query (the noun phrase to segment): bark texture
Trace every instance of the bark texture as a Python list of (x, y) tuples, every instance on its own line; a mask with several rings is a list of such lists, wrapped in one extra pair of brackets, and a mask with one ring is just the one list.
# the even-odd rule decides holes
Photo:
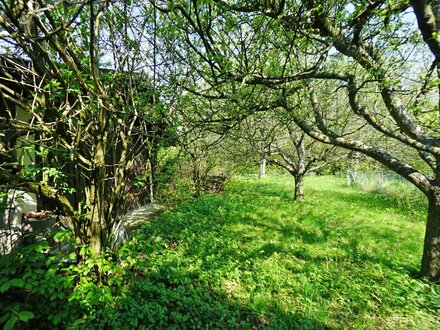
[(304, 199), (304, 180), (303, 176), (295, 176), (294, 198), (294, 200), (303, 201)]
[(429, 204), (428, 205), (428, 212), (425, 235), (422, 261), (420, 275), (427, 278), (433, 282), (440, 282), (440, 186), (434, 186), (431, 193), (428, 197)]

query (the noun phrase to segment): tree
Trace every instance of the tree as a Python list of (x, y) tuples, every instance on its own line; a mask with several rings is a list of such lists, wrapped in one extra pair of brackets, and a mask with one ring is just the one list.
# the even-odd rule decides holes
[(338, 154), (335, 147), (321, 144), (309, 137), (295, 125), (287, 124), (284, 128), (287, 134), (283, 136), (278, 132), (277, 137), (271, 147), (269, 162), (278, 166), (284, 169), (294, 177), (294, 188), (293, 199), (300, 201), (304, 200), (304, 178), (306, 174), (320, 171), (320, 170), (329, 165), (330, 162), (334, 164), (347, 156)]
[[(1, 95), (4, 107), (1, 120), (3, 128), (14, 131), (23, 136), (35, 135), (35, 142), (30, 144), (40, 155), (40, 164), (57, 170), (58, 177), (33, 176), (33, 180), (12, 174), (0, 166), (0, 179), (9, 186), (23, 187), (32, 191), (56, 204), (62, 213), (66, 215), (75, 235), (82, 244), (89, 244), (95, 253), (99, 253), (110, 244), (109, 238), (112, 228), (126, 205), (131, 187), (127, 185), (134, 172), (137, 160), (142, 156), (154, 163), (155, 154), (166, 130), (156, 92), (147, 75), (140, 70), (145, 64), (145, 47), (149, 47), (146, 39), (149, 15), (140, 13), (148, 8), (137, 3), (97, 1), (73, 3), (30, 1), (26, 2), (0, 1), (0, 34), (6, 51), (2, 53)], [(29, 121), (21, 121), (15, 116), (18, 108), (28, 114)], [(102, 69), (104, 62), (110, 63), (111, 69)]]
[(259, 173), (259, 179), (264, 178), (266, 173), (266, 164), (269, 160), (270, 154), (270, 148), (274, 141), (276, 135), (277, 129), (280, 124), (274, 117), (264, 113), (256, 113), (245, 118), (239, 125), (237, 129), (239, 136), (243, 143), (249, 145), (252, 151), (257, 154), (260, 162)]
[[(322, 1), (316, 0), (285, 2), (252, 1), (229, 2), (218, 0), (213, 2), (191, 3), (172, 2), (172, 6), (157, 7), (182, 29), (180, 35), (184, 43), (179, 50), (185, 55), (177, 57), (186, 64), (198, 85), (188, 86), (200, 95), (211, 97), (228, 97), (235, 102), (242, 91), (252, 88), (265, 91), (267, 101), (259, 105), (269, 110), (278, 106), (288, 110), (298, 125), (311, 137), (322, 142), (339, 146), (371, 157), (405, 178), (425, 194), (429, 203), (423, 254), (420, 274), (432, 281), (440, 281), (440, 200), (439, 75), (440, 42), (439, 31), (440, 14), (434, 1), (416, 0), (408, 1)], [(373, 145), (363, 136), (356, 135), (357, 130), (364, 128), (375, 131), (387, 141), (394, 141), (399, 150), (388, 150), (381, 145)], [(345, 126), (333, 121), (334, 106), (342, 101), (346, 102), (344, 108), (349, 109), (355, 126)], [(400, 157), (400, 150), (412, 150), (425, 164), (420, 167), (418, 162), (407, 162)], [(418, 29), (412, 24), (410, 7), (417, 18)], [(330, 103), (323, 96), (322, 89), (330, 93)], [(423, 65), (429, 59), (431, 65)]]
[(221, 156), (222, 150), (221, 143), (224, 137), (221, 127), (216, 127), (216, 120), (211, 120), (204, 115), (211, 113), (211, 109), (215, 103), (218, 107), (222, 106), (220, 102), (203, 99), (199, 99), (193, 95), (185, 92), (173, 105), (179, 126), (176, 133), (176, 139), (181, 150), (182, 157), (181, 160), (184, 166), (189, 164), (189, 170), (195, 197), (199, 198), (204, 190), (207, 177), (216, 167), (221, 167), (223, 160)]
[(294, 180), (293, 199), (300, 201), (304, 199), (304, 176), (308, 173), (319, 171), (325, 167), (331, 162), (336, 163), (346, 156), (336, 152), (336, 147), (322, 144), (308, 137), (296, 124), (291, 121), (290, 115), (279, 111), (256, 113), (250, 115), (239, 123), (233, 132), (227, 132), (228, 136), (231, 134), (240, 141), (239, 151), (246, 152), (247, 147), (252, 150), (252, 154), (247, 150), (248, 158), (255, 158), (256, 154), (260, 160), (260, 179), (262, 176), (261, 165), (266, 162), (274, 165), (286, 171), (293, 176)]

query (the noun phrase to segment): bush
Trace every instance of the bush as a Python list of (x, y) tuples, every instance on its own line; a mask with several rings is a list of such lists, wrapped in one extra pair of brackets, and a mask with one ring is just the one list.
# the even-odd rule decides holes
[(57, 256), (49, 256), (46, 252), (49, 247), (47, 243), (42, 242), (19, 249), (8, 255), (0, 257), (0, 309), (5, 313), (0, 320), (0, 324), (4, 324), (4, 328), (11, 328), (15, 325), (23, 328), (27, 322), (29, 328), (40, 328), (48, 322), (54, 326), (61, 326), (74, 323), (80, 314), (80, 307), (77, 302), (68, 299), (72, 292), (76, 275), (67, 273), (63, 268), (65, 263), (59, 261)]
[(49, 246), (46, 241), (15, 250), (12, 254), (0, 257), (0, 308), (4, 313), (0, 320), (0, 325), (7, 329), (11, 329), (15, 326), (34, 329), (78, 327), (82, 324), (94, 320), (100, 311), (110, 308), (123, 283), (124, 272), (114, 260), (113, 253), (108, 253), (96, 258), (91, 256), (89, 249), (82, 247), (79, 251), (79, 255), (84, 261), (76, 263), (77, 255), (73, 252), (69, 256), (58, 253), (54, 254), (49, 254)]

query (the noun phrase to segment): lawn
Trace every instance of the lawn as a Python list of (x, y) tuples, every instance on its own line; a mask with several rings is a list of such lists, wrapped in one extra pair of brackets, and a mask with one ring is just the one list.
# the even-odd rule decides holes
[(344, 186), (344, 180), (334, 177), (306, 177), (306, 201), (292, 202), (292, 179), (286, 175), (261, 179), (239, 178), (229, 181), (224, 195), (204, 195), (200, 200), (187, 202), (166, 212), (150, 223), (143, 226), (131, 243), (121, 249), (122, 265), (131, 268), (133, 278), (122, 292), (111, 311), (103, 311), (99, 318), (110, 320), (106, 325), (115, 329), (138, 328), (174, 328), (235, 329), (260, 328), (285, 329), (439, 329), (440, 289), (416, 278), (421, 256), (424, 227), (425, 207), (422, 196), (407, 187), (388, 194), (362, 191)]

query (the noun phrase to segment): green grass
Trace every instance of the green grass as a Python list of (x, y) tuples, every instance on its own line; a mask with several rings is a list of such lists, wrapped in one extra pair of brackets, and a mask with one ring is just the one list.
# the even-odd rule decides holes
[(137, 328), (161, 328), (246, 329), (250, 328), (299, 329), (439, 329), (440, 288), (416, 279), (421, 256), (426, 204), (413, 190), (409, 199), (404, 193), (377, 194), (344, 187), (344, 180), (331, 177), (306, 177), (306, 200), (301, 203), (291, 201), (292, 179), (281, 175), (261, 180), (240, 178), (229, 182), (225, 195), (207, 195), (196, 201), (187, 202), (165, 213), (142, 228), (132, 242), (121, 250), (123, 263), (133, 265), (133, 278), (109, 314), (101, 316), (109, 321), (106, 325), (114, 329)]

